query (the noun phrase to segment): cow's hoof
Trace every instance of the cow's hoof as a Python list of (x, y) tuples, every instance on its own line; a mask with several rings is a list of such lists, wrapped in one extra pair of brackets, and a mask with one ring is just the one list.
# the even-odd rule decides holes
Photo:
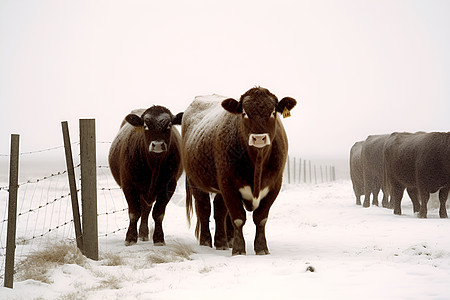
[(427, 215), (419, 212), (418, 214), (418, 218), (422, 218), (423, 219), (427, 218)]
[(267, 255), (271, 253), (266, 249), (267, 250), (262, 250), (256, 251), (256, 255)]
[(131, 246), (137, 243), (135, 242), (137, 241), (125, 241), (125, 246)]
[(202, 240), (204, 241), (200, 241), (200, 246), (206, 246), (212, 248), (212, 242), (209, 240)]
[(149, 241), (149, 237), (147, 236), (141, 236), (139, 239), (142, 241)]
[(237, 250), (233, 249), (232, 252), (232, 256), (241, 255), (246, 255), (246, 251), (244, 250)]
[(164, 241), (162, 242), (154, 242), (154, 246), (165, 246), (166, 245)]
[(216, 246), (216, 250), (227, 250), (230, 248), (227, 246)]

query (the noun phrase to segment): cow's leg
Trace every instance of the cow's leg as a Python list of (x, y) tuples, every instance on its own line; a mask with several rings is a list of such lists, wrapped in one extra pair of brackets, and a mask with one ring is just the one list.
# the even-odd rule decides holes
[(176, 188), (176, 180), (171, 180), (166, 186), (164, 190), (159, 193), (156, 198), (156, 201), (153, 208), (152, 215), (155, 225), (153, 236), (153, 241), (155, 246), (161, 246), (165, 245), (164, 234), (162, 224), (165, 214), (166, 207), (172, 196)]
[(420, 211), (420, 203), (418, 199), (418, 190), (415, 188), (407, 188), (407, 192), (412, 202), (413, 206), (413, 212), (416, 213)]
[(389, 208), (389, 203), (388, 198), (389, 198), (386, 191), (383, 188), (382, 190), (383, 194), (382, 203), (382, 207), (385, 208)]
[(398, 185), (392, 185), (391, 192), (391, 201), (393, 202), (394, 214), (401, 215), (401, 201), (403, 196), (404, 188)]
[(146, 201), (143, 198), (143, 196), (141, 196), (141, 218), (139, 230), (139, 238), (143, 241), (147, 241), (150, 239), (149, 238), (148, 217), (151, 210), (152, 205), (148, 205)]
[(225, 219), (226, 226), (226, 230), (228, 245), (229, 247), (233, 247), (234, 231), (234, 227), (231, 218), (230, 214), (227, 211), (226, 221)]
[(419, 188), (418, 192), (420, 199), (420, 208), (418, 216), (420, 218), (427, 218), (427, 204), (430, 196), (429, 192), (426, 191)]
[(214, 244), (217, 250), (228, 250), (227, 234), (226, 236), (225, 226), (226, 226), (225, 220), (228, 212), (224, 202), (221, 194), (216, 194), (214, 201), (214, 216), (216, 227), (215, 231)]
[(379, 191), (379, 189), (375, 189), (373, 194), (372, 205), (379, 206), (378, 197), (380, 189)]
[(440, 218), (448, 218), (446, 207), (446, 202), (448, 197), (449, 191), (449, 187), (444, 187), (439, 191), (439, 195), (440, 207), (439, 212)]
[(266, 197), (262, 199), (259, 206), (253, 213), (253, 220), (256, 227), (256, 233), (254, 243), (254, 250), (257, 255), (263, 255), (270, 254), (267, 244), (265, 233), (265, 228), (269, 213), (270, 208), (275, 200), (278, 194), (281, 187), (281, 181), (277, 188), (275, 188), (268, 193)]
[(366, 207), (370, 207), (370, 196), (371, 192), (370, 191), (366, 191), (364, 197), (363, 207), (368, 208)]
[(128, 205), (129, 222), (129, 226), (126, 234), (125, 245), (128, 246), (135, 244), (137, 241), (138, 236), (137, 235), (137, 223), (140, 217), (141, 211), (139, 197), (138, 193), (132, 190), (128, 189), (123, 189)]
[(196, 235), (199, 240), (200, 245), (205, 246), (212, 247), (212, 239), (210, 231), (209, 224), (211, 212), (211, 203), (209, 193), (204, 192), (198, 189), (199, 188), (192, 187), (192, 193), (195, 199), (195, 207), (197, 216)]
[(356, 195), (356, 205), (361, 205), (361, 195), (357, 194), (359, 195)]

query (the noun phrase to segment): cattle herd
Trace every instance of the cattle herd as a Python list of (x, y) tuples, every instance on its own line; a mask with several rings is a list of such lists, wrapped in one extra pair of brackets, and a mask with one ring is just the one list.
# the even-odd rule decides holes
[[(227, 249), (232, 246), (232, 255), (246, 254), (245, 243), (242, 230), (246, 220), (246, 210), (251, 211), (256, 229), (254, 244), (255, 253), (259, 255), (269, 254), (265, 234), (265, 228), (270, 208), (279, 193), (282, 182), (282, 175), (288, 154), (288, 140), (279, 115), (287, 116), (296, 104), (296, 100), (289, 97), (278, 100), (276, 96), (264, 88), (256, 87), (247, 91), (237, 100), (216, 95), (197, 97), (184, 112), (174, 116), (168, 108), (161, 106), (153, 106), (145, 110), (135, 110), (125, 117), (119, 131), (110, 148), (109, 159), (110, 168), (114, 178), (122, 189), (129, 207), (129, 226), (126, 234), (125, 245), (135, 244), (138, 238), (145, 240), (149, 239), (148, 218), (151, 210), (155, 225), (153, 239), (154, 245), (165, 245), (162, 223), (166, 207), (175, 190), (178, 181), (184, 168), (186, 175), (186, 209), (189, 220), (194, 207), (197, 215), (196, 235), (201, 245), (212, 246), (212, 239), (209, 227), (211, 211), (210, 193), (215, 194), (213, 203), (215, 224), (214, 246), (218, 249)], [(181, 125), (181, 136), (177, 129), (172, 125)], [(141, 219), (138, 233), (137, 221)]]
[(383, 135), (370, 135), (366, 140), (357, 142), (353, 145), (350, 151), (350, 173), (357, 204), (361, 206), (361, 196), (364, 195), (363, 207), (370, 207), (370, 198), (372, 194), (372, 205), (378, 205), (378, 195), (381, 189), (383, 193), (382, 206), (392, 208), (395, 214), (401, 215), (401, 201), (405, 188), (412, 201), (414, 212), (418, 213), (419, 218), (427, 218), (427, 204), (431, 193), (439, 192), (440, 209), (439, 214), (441, 218), (447, 218), (446, 204), (450, 186), (450, 133), (434, 132), (429, 133), (421, 132), (412, 133), (400, 132)]

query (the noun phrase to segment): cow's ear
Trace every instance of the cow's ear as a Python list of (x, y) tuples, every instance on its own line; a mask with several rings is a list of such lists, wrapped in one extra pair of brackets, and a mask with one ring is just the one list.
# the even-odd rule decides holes
[(227, 111), (234, 114), (239, 114), (243, 112), (242, 105), (241, 103), (234, 99), (230, 98), (229, 98), (222, 101), (222, 107)]
[(140, 127), (144, 125), (144, 122), (141, 117), (140, 117), (135, 114), (130, 114), (126, 116), (125, 120), (130, 124), (136, 127)]
[(282, 113), (286, 109), (289, 111), (293, 109), (297, 103), (298, 102), (294, 99), (290, 97), (284, 97), (282, 100), (277, 103), (276, 107), (276, 111)]
[(181, 125), (183, 114), (183, 112), (181, 112), (177, 114), (172, 120), (172, 124), (175, 125)]

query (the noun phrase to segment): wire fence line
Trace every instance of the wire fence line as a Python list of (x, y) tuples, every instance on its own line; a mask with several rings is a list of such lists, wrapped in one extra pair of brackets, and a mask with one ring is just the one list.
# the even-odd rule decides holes
[[(57, 240), (75, 240), (74, 223), (71, 207), (70, 194), (67, 177), (67, 170), (53, 171), (46, 175), (35, 168), (29, 172), (36, 176), (31, 179), (19, 181), (18, 191), (16, 245), (16, 261), (24, 258), (32, 251), (38, 250), (50, 242)], [(125, 229), (128, 224), (128, 208), (121, 190), (112, 178), (109, 167), (98, 166), (98, 194), (99, 210), (98, 214), (99, 226), (99, 237), (109, 237)], [(8, 207), (9, 187), (6, 182), (0, 182), (0, 278), (3, 278), (5, 265), (6, 236), (8, 221)], [(73, 167), (77, 177), (77, 186), (80, 187), (80, 163)], [(63, 148), (61, 147), (55, 147), (32, 152), (25, 152), (25, 154), (36, 154)], [(31, 177), (27, 174), (18, 174), (22, 177)], [(0, 160), (10, 156), (3, 155)], [(78, 142), (71, 145), (79, 145)], [(79, 187), (76, 192), (80, 193)], [(48, 169), (47, 164), (44, 169)]]
[[(46, 165), (44, 169), (36, 165), (25, 174), (18, 174), (22, 177), (32, 178), (18, 182), (18, 190), (19, 194), (18, 199), (16, 246), (16, 260), (21, 260), (29, 253), (39, 249), (51, 242), (58, 240), (76, 240), (70, 197), (71, 195), (67, 177), (69, 171), (54, 167), (51, 172), (45, 172), (53, 166)], [(99, 226), (98, 238), (108, 238), (126, 230), (128, 225), (128, 206), (122, 191), (113, 178), (109, 166), (105, 165), (97, 165), (97, 195), (98, 209), (97, 218)], [(297, 158), (289, 157), (285, 170), (285, 182), (292, 184), (332, 181), (333, 166), (328, 166), (316, 168), (316, 164)], [(0, 180), (0, 278), (3, 278), (5, 262), (6, 239), (9, 186)], [(53, 151), (64, 149), (64, 145), (40, 150), (20, 153), (21, 156), (33, 157)], [(78, 162), (74, 167), (77, 180), (77, 186), (80, 187), (80, 163)], [(79, 148), (80, 142), (75, 142), (70, 144), (75, 149), (74, 157), (80, 157)], [(101, 147), (108, 147), (112, 142), (96, 142)], [(11, 155), (0, 155), (0, 159), (7, 159)], [(81, 189), (77, 188), (76, 193), (80, 193)], [(180, 200), (182, 195), (177, 195)], [(62, 159), (65, 154), (61, 154)]]

